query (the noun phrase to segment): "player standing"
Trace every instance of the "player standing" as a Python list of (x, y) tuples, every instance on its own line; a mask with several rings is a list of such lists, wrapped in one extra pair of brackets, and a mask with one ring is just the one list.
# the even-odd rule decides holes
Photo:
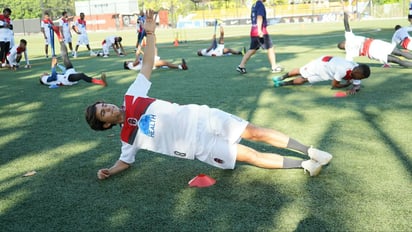
[[(361, 80), (370, 77), (370, 67), (364, 64), (358, 64), (354, 62), (343, 59), (344, 58), (329, 56), (323, 56), (312, 61), (300, 68), (294, 69), (280, 77), (274, 77), (273, 80), (276, 87), (291, 85), (301, 85), (307, 82), (312, 83), (323, 81), (332, 80), (332, 88), (345, 88), (353, 84), (353, 87), (347, 92), (354, 94), (360, 90)], [(292, 77), (298, 77), (292, 80), (286, 81), (284, 80)], [(347, 83), (340, 83), (344, 81)]]
[(53, 21), (50, 18), (50, 16), (48, 12), (45, 12), (43, 18), (43, 19), (41, 22), (41, 31), (44, 37), (45, 41), (45, 55), (47, 59), (48, 57), (48, 47), (50, 43), (51, 45), (51, 32), (50, 34), (51, 29), (54, 25)]
[(60, 29), (65, 43), (68, 44), (71, 54), (74, 55), (72, 44), (72, 36), (70, 26), (71, 21), (73, 17), (69, 17), (67, 12), (65, 11), (62, 12), (62, 16), (59, 20)]
[[(98, 179), (106, 179), (129, 168), (135, 161), (135, 156), (140, 148), (178, 158), (183, 158), (192, 160), (196, 159), (222, 169), (234, 169), (236, 162), (245, 162), (261, 168), (302, 168), (308, 171), (312, 177), (320, 172), (322, 165), (329, 163), (332, 158), (330, 154), (302, 144), (286, 135), (271, 129), (261, 128), (235, 116), (217, 109), (202, 105), (191, 104), (187, 105), (182, 105), (148, 97), (147, 94), (151, 86), (150, 79), (154, 62), (155, 50), (155, 29), (156, 25), (153, 18), (153, 11), (148, 11), (147, 19), (144, 27), (147, 34), (147, 44), (143, 59), (143, 66), (135, 81), (131, 85), (124, 96), (124, 107), (120, 108), (115, 105), (102, 102), (97, 102), (86, 109), (86, 120), (93, 130), (104, 130), (112, 128), (116, 124), (122, 124), (120, 137), (122, 145), (120, 159), (110, 168), (100, 169), (97, 173)], [(309, 160), (299, 160), (281, 156), (277, 154), (259, 152), (250, 147), (239, 143), (242, 138), (250, 140), (264, 142), (277, 147), (292, 149), (303, 153), (309, 156)]]
[(408, 59), (412, 59), (412, 54), (408, 52), (404, 52), (396, 48), (396, 44), (390, 43), (377, 39), (368, 38), (363, 36), (356, 36), (352, 31), (349, 25), (348, 15), (345, 11), (344, 15), (345, 37), (345, 41), (340, 42), (338, 46), (339, 49), (345, 50), (346, 54), (346, 60), (352, 61), (354, 57), (362, 56), (366, 56), (371, 59), (377, 60), (384, 64), (383, 67), (390, 67), (388, 63), (389, 62), (395, 63), (408, 68), (412, 67), (412, 62), (403, 60), (396, 56), (401, 56)]
[(10, 8), (4, 8), (3, 12), (4, 13), (0, 15), (0, 67), (2, 67), (6, 65), (6, 57), (9, 52), (13, 35), (13, 24), (11, 18), (10, 20), (10, 16), (12, 12)]
[(267, 0), (257, 0), (253, 5), (251, 9), (251, 22), (252, 24), (250, 34), (251, 40), (249, 49), (243, 57), (241, 62), (236, 70), (242, 74), (244, 74), (247, 72), (245, 66), (248, 61), (252, 55), (254, 55), (259, 48), (267, 49), (267, 53), (268, 59), (270, 63), (272, 73), (277, 73), (283, 71), (282, 67), (276, 64), (276, 59), (275, 52), (273, 46), (272, 41), (267, 30), (267, 25), (266, 10), (263, 3)]
[(72, 28), (78, 35), (77, 43), (75, 48), (74, 57), (77, 57), (77, 52), (80, 45), (86, 45), (87, 48), (90, 53), (90, 56), (96, 56), (97, 54), (92, 51), (89, 45), (89, 41), (87, 33), (86, 24), (85, 15), (82, 11), (82, 13), (80, 13), (80, 18), (77, 19), (72, 27)]
[(144, 26), (143, 26), (146, 20), (146, 17), (143, 11), (144, 10), (141, 10), (138, 18), (137, 21), (136, 27), (137, 31), (137, 36), (136, 51), (137, 51), (139, 55), (141, 51), (142, 44), (146, 36), (145, 29), (144, 31)]

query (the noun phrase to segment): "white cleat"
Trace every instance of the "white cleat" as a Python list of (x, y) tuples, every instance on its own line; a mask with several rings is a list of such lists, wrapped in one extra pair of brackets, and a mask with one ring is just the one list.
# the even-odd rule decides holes
[(322, 165), (319, 163), (313, 160), (305, 160), (307, 161), (303, 161), (301, 165), (304, 170), (304, 172), (309, 172), (310, 176), (317, 176), (320, 172), (322, 168)]
[(310, 147), (308, 150), (308, 154), (311, 159), (317, 161), (319, 164), (324, 165), (328, 164), (331, 160), (332, 159), (332, 155), (327, 152), (316, 149), (317, 148)]

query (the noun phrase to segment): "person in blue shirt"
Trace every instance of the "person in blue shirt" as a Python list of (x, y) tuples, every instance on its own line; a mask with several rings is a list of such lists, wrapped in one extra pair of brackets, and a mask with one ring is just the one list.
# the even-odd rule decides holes
[(274, 50), (273, 45), (271, 39), (267, 30), (267, 25), (266, 10), (263, 3), (267, 0), (258, 0), (253, 5), (251, 9), (251, 22), (252, 24), (250, 34), (251, 40), (249, 49), (243, 57), (242, 61), (236, 69), (236, 70), (242, 74), (246, 74), (246, 64), (250, 58), (250, 57), (254, 55), (259, 48), (267, 49), (267, 53), (271, 68), (272, 73), (280, 73), (284, 69), (276, 63), (276, 59)]

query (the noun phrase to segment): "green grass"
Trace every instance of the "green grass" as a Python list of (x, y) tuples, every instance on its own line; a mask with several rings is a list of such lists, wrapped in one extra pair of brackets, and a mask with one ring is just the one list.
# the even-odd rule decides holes
[[(355, 96), (339, 99), (332, 97), (335, 92), (328, 83), (273, 89), (266, 55), (260, 52), (248, 62), (248, 74), (240, 75), (234, 70), (241, 58), (236, 56), (215, 58), (196, 57), (195, 50), (209, 46), (212, 28), (187, 31), (189, 42), (173, 48), (174, 30), (158, 30), (159, 55), (164, 59), (178, 63), (183, 56), (189, 64), (189, 71), (154, 70), (150, 96), (183, 104), (190, 103), (206, 104), (240, 116), (256, 124), (277, 129), (307, 144), (312, 144), (335, 155), (332, 163), (323, 169), (319, 177), (311, 178), (300, 170), (266, 170), (239, 163), (234, 171), (217, 169), (197, 161), (177, 159), (144, 151), (138, 153), (134, 167), (105, 181), (96, 180), (97, 169), (111, 166), (118, 158), (120, 153), (119, 128), (98, 133), (89, 129), (84, 119), (84, 110), (87, 105), (101, 99), (120, 104), (124, 93), (137, 74), (122, 69), (122, 61), (133, 58), (132, 51), (124, 60), (113, 57), (106, 59), (88, 57), (85, 52), (72, 61), (77, 70), (94, 76), (107, 72), (109, 85), (106, 89), (83, 82), (75, 86), (50, 89), (39, 84), (38, 76), (50, 67), (49, 60), (43, 59), (41, 35), (27, 35), (33, 68), (29, 70), (21, 69), (16, 72), (0, 69), (0, 133), (0, 227), (2, 231), (409, 231), (412, 207), (411, 175), (412, 171), (411, 118), (412, 109), (411, 70), (397, 67), (383, 69), (379, 63), (360, 57), (356, 61), (367, 63), (372, 67), (372, 76), (363, 82), (363, 90)], [(288, 69), (300, 66), (321, 55), (344, 55), (335, 46), (343, 37), (343, 23), (274, 25), (269, 28), (276, 46), (278, 61)], [(390, 41), (393, 25), (405, 23), (400, 20), (352, 22), (353, 32)], [(249, 44), (248, 27), (226, 27), (226, 47), (240, 48)], [(218, 180), (215, 185), (206, 189), (189, 188), (187, 182), (199, 173), (205, 173)], [(256, 143), (244, 142), (259, 150), (277, 152), (288, 156), (304, 158), (299, 154)], [(124, 43), (131, 52), (136, 36), (131, 30), (117, 33), (124, 37)], [(93, 50), (108, 33), (90, 33)], [(23, 173), (35, 169), (38, 175), (22, 178)], [(374, 30), (379, 27), (383, 30), (378, 32)]]

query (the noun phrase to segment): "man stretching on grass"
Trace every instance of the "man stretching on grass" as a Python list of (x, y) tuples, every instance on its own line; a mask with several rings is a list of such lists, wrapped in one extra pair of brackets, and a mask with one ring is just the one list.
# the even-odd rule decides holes
[[(349, 91), (348, 89), (349, 94), (354, 94), (360, 90), (361, 79), (369, 78), (370, 74), (370, 67), (364, 64), (358, 64), (354, 62), (345, 60), (344, 58), (329, 56), (324, 56), (312, 61), (300, 68), (295, 68), (282, 76), (273, 78), (274, 86), (277, 87), (291, 85), (301, 85), (307, 82), (312, 83), (330, 80), (332, 81), (332, 88), (345, 88), (351, 85), (353, 85)], [(284, 80), (289, 78), (294, 78), (291, 80)], [(343, 81), (346, 83), (341, 83)]]
[[(200, 56), (219, 56), (230, 55), (234, 54), (235, 55), (241, 55), (245, 54), (245, 49), (244, 47), (241, 51), (237, 51), (233, 49), (229, 48), (225, 48), (224, 41), (224, 31), (223, 26), (220, 26), (220, 35), (219, 42), (217, 42), (216, 35), (217, 34), (213, 34), (212, 45), (208, 48), (198, 50), (197, 55)], [(215, 21), (215, 24), (217, 24), (217, 21)]]
[(351, 29), (349, 25), (348, 16), (346, 12), (344, 14), (345, 40), (339, 43), (338, 46), (339, 49), (345, 50), (346, 54), (346, 59), (352, 61), (354, 57), (362, 56), (366, 56), (371, 59), (377, 60), (384, 64), (383, 67), (390, 67), (389, 62), (398, 64), (404, 67), (412, 68), (412, 62), (400, 59), (400, 58), (396, 56), (401, 56), (408, 59), (412, 59), (412, 54), (408, 52), (404, 52), (395, 47), (397, 44), (392, 44), (381, 40), (363, 37), (364, 36), (355, 36)]
[(44, 85), (56, 85), (60, 86), (72, 85), (77, 84), (81, 80), (106, 87), (107, 85), (106, 80), (106, 76), (103, 72), (100, 79), (92, 78), (88, 76), (83, 73), (77, 73), (68, 57), (67, 48), (63, 39), (58, 29), (54, 28), (57, 35), (59, 39), (61, 51), (61, 55), (64, 64), (63, 73), (57, 73), (56, 69), (57, 63), (57, 58), (53, 56), (51, 63), (51, 74), (43, 73), (40, 79), (40, 83)]
[[(304, 145), (293, 139), (277, 131), (258, 127), (229, 113), (203, 105), (182, 105), (148, 97), (147, 94), (151, 86), (150, 78), (152, 71), (155, 49), (155, 22), (152, 9), (146, 13), (147, 18), (144, 26), (147, 36), (147, 45), (143, 59), (143, 66), (135, 81), (129, 88), (124, 97), (124, 107), (119, 107), (115, 105), (103, 102), (97, 102), (86, 109), (86, 119), (91, 128), (95, 130), (106, 130), (118, 124), (122, 125), (121, 134), (122, 151), (119, 160), (110, 168), (100, 169), (97, 173), (98, 179), (106, 179), (113, 175), (126, 170), (135, 160), (135, 156), (139, 149), (144, 149), (179, 158), (196, 159), (223, 169), (234, 169), (236, 161), (244, 162), (263, 168), (302, 168), (306, 170), (313, 176), (320, 172), (322, 165), (326, 165), (333, 158), (329, 153)], [(277, 154), (260, 152), (239, 143), (241, 138), (256, 141), (261, 141), (277, 147), (292, 149), (309, 156), (308, 160), (300, 160), (283, 157)]]

